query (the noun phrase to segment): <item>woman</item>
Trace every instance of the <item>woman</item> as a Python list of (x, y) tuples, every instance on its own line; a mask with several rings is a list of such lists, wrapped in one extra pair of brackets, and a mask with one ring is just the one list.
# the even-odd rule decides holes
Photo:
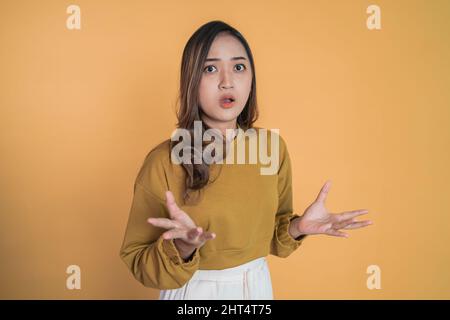
[[(246, 40), (236, 29), (221, 21), (212, 21), (200, 27), (189, 39), (183, 53), (181, 69), (178, 121), (177, 128), (192, 137), (199, 133), (203, 141), (182, 141), (172, 138), (162, 142), (149, 152), (135, 181), (133, 202), (120, 255), (137, 280), (146, 286), (160, 289), (160, 299), (273, 299), (270, 274), (265, 257), (270, 254), (285, 258), (298, 248), (307, 236), (317, 234), (347, 237), (340, 229), (354, 229), (369, 225), (372, 221), (355, 221), (356, 216), (364, 214), (369, 210), (357, 210), (335, 214), (329, 213), (324, 205), (331, 181), (326, 182), (316, 199), (301, 216), (293, 213), (292, 178), (291, 163), (285, 141), (273, 130), (266, 136), (263, 128), (253, 126), (258, 116), (256, 94), (256, 80), (253, 56)], [(261, 174), (266, 160), (243, 164), (224, 161), (237, 154), (251, 157), (255, 152), (254, 145), (261, 156), (268, 147), (277, 165), (273, 174)], [(221, 133), (210, 143), (203, 134), (211, 130)], [(210, 157), (216, 161), (206, 161), (205, 148), (212, 146)], [(244, 149), (233, 149), (238, 144), (244, 145)], [(174, 162), (181, 157), (182, 152), (184, 161)]]

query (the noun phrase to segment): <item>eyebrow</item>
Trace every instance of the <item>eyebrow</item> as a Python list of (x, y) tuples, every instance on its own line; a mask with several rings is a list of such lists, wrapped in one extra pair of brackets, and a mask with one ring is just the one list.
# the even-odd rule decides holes
[[(239, 57), (233, 57), (229, 60), (247, 60), (246, 58), (242, 56), (237, 56)], [(208, 58), (204, 61), (221, 61), (221, 59), (217, 58)]]

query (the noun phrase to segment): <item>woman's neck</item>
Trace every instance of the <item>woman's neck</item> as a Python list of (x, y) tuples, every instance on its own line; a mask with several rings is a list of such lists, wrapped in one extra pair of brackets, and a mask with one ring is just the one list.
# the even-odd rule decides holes
[(232, 119), (234, 120), (228, 122), (216, 121), (212, 120), (208, 118), (205, 117), (201, 119), (211, 128), (220, 130), (222, 134), (222, 135), (226, 136), (226, 130), (229, 129), (229, 130), (238, 129), (237, 123), (236, 119)]

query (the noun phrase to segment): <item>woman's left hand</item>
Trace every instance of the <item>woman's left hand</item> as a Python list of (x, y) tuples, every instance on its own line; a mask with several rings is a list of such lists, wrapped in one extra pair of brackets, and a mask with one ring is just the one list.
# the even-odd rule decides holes
[(354, 210), (335, 214), (329, 212), (325, 207), (325, 202), (331, 183), (332, 182), (328, 180), (324, 185), (321, 190), (315, 201), (307, 208), (302, 216), (293, 220), (295, 233), (300, 235), (319, 234), (323, 234), (341, 237), (348, 237), (348, 234), (338, 230), (341, 229), (352, 229), (361, 228), (372, 224), (372, 221), (368, 220), (362, 221), (356, 221), (356, 217), (368, 213), (367, 209)]

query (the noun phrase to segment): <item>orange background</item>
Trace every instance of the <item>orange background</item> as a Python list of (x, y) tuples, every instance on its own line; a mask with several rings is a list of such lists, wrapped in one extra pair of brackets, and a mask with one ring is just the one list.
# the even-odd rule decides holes
[[(288, 145), (292, 160), (295, 208), (300, 214), (313, 201), (327, 178), (333, 181), (326, 206), (334, 212), (368, 207), (374, 226), (350, 231), (348, 239), (320, 235), (311, 237), (287, 259), (269, 256), (275, 299), (436, 299), (450, 298), (450, 252), (448, 248), (450, 219), (449, 181), (450, 67), (450, 1), (440, 1), (199, 1), (14, 1), (2, 1), (0, 9), (0, 145), (1, 151), (0, 298), (115, 299), (120, 298), (157, 299), (158, 290), (146, 288), (136, 281), (118, 256), (131, 203), (134, 179), (147, 152), (160, 141), (169, 137), (176, 125), (175, 107), (182, 50), (190, 35), (201, 25), (219, 18), (240, 30), (250, 43), (255, 59), (261, 116), (255, 125), (268, 128), (279, 128)], [(81, 290), (66, 290), (66, 268), (73, 263), (81, 267)], [(66, 29), (67, 8), (72, 3), (81, 7), (81, 30)], [(372, 3), (381, 7), (381, 30), (368, 30), (366, 9)], [(373, 263), (381, 268), (381, 290), (368, 290), (366, 268)]]

